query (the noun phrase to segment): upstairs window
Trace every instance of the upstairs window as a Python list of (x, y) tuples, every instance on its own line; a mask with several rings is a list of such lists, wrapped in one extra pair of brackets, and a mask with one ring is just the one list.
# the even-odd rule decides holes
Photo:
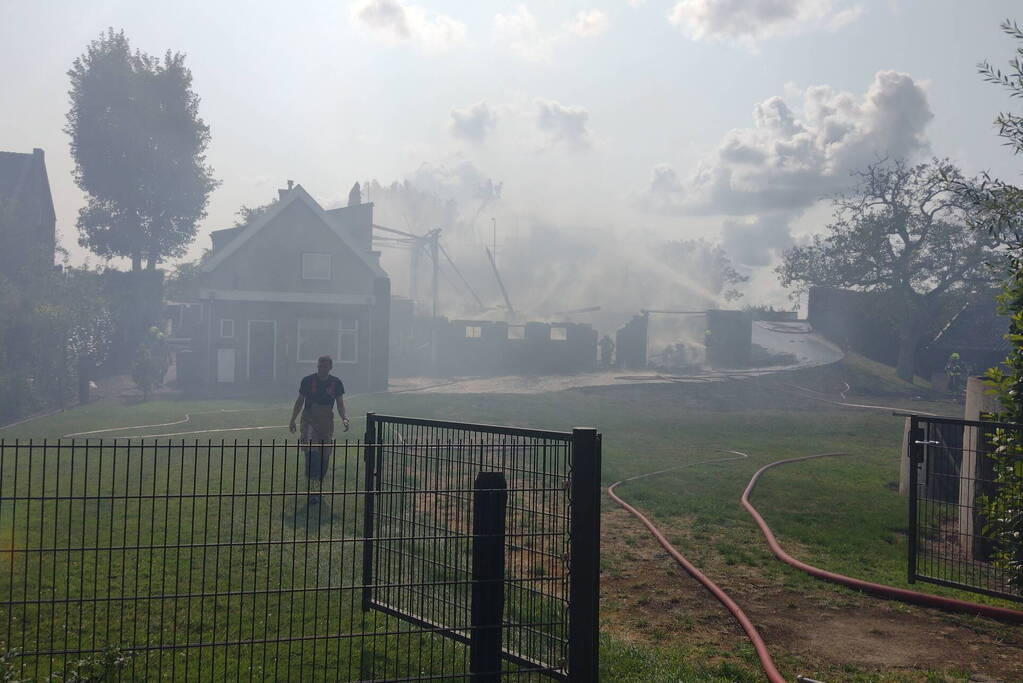
[(525, 326), (516, 326), (509, 326), (507, 329), (507, 338), (510, 340), (525, 340)]
[(567, 327), (562, 327), (552, 326), (550, 329), (550, 341), (567, 341)]
[(331, 280), (331, 255), (323, 253), (302, 253), (302, 280)]
[(234, 319), (220, 319), (220, 337), (225, 339), (230, 338), (234, 338), (235, 334), (234, 327)]
[(465, 331), (465, 337), (471, 339), (478, 339), (482, 337), (482, 326), (466, 326)]

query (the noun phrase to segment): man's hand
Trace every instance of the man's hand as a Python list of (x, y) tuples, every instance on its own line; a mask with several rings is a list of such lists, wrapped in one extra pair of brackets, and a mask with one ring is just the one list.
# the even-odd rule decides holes
[(342, 419), (344, 427), (344, 431), (349, 431), (350, 425), (350, 420), (347, 416), (343, 416)]
[(289, 424), (289, 429), (291, 433), (295, 433), (296, 431), (296, 424), (294, 420), (291, 420)]

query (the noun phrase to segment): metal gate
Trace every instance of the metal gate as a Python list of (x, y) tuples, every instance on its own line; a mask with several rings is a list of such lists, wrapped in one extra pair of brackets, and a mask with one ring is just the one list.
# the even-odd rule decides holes
[(993, 535), (990, 525), (988, 501), (1008, 497), (1013, 498), (1016, 510), (1023, 508), (1023, 497), (998, 477), (994, 470), (992, 436), (1000, 430), (1017, 432), (1023, 429), (1019, 425), (924, 416), (911, 416), (907, 444), (910, 457), (908, 578), (911, 583), (918, 580), (1023, 602), (1023, 586), (1013, 580), (1015, 573), (999, 556), (1006, 554), (1019, 556), (1021, 539)]
[(486, 680), (500, 673), (516, 680), (596, 680), (600, 438), (592, 429), (561, 433), (369, 416), (366, 443), (323, 444), (332, 454), (322, 483), (307, 479), (304, 447), (292, 442), (98, 441), (0, 442), (0, 679), (9, 667), (16, 679), (68, 678), (100, 667), (128, 680)]

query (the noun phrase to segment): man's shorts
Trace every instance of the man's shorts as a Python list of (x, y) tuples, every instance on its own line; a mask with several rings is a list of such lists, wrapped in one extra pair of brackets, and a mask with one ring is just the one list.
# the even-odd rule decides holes
[(306, 469), (308, 478), (322, 481), (328, 471), (334, 435), (333, 419), (325, 420), (309, 419), (303, 416), (301, 422), (301, 441), (308, 445), (306, 451)]

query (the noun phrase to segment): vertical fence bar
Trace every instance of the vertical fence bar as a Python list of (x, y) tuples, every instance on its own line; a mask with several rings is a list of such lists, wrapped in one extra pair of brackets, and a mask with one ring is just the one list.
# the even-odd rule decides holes
[(371, 607), (372, 597), (373, 569), (374, 497), (376, 449), (376, 426), (375, 413), (369, 412), (366, 416), (366, 429), (363, 446), (365, 463), (364, 484), (363, 555), (362, 578), (362, 612), (368, 612)]
[(910, 417), (910, 427), (907, 437), (909, 441), (908, 447), (909, 461), (909, 486), (908, 535), (908, 573), (907, 580), (910, 584), (915, 582), (917, 569), (918, 525), (917, 513), (919, 492), (918, 487), (918, 465), (920, 461), (920, 451), (923, 447), (923, 435), (920, 428), (920, 418), (914, 415)]
[(506, 513), (507, 501), (507, 483), (503, 472), (479, 472), (475, 479), (473, 497), (473, 516), (470, 655), (470, 679), (484, 683), (496, 683), (500, 681), (504, 598)]
[(574, 428), (573, 432), (571, 462), (569, 601), (569, 627), (568, 672), (569, 680), (583, 682), (598, 680), (599, 578), (600, 489), (601, 443), (597, 431), (592, 428)]

